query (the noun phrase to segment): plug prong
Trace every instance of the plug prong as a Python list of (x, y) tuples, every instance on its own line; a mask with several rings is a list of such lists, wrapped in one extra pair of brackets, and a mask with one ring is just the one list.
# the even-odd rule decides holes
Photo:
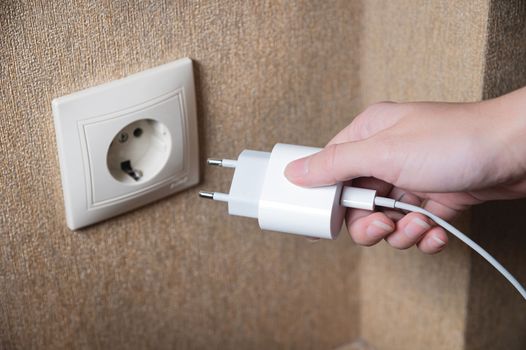
[(199, 196), (203, 198), (209, 199), (213, 199), (214, 195), (214, 192), (204, 191), (199, 191)]
[(237, 160), (227, 159), (208, 159), (207, 162), (210, 165), (228, 168), (236, 168), (237, 164)]
[(219, 166), (223, 166), (223, 161), (220, 159), (208, 159), (207, 161), (208, 165)]
[(229, 195), (224, 193), (218, 192), (203, 191), (199, 191), (199, 196), (202, 198), (210, 199), (218, 201), (228, 202), (229, 200)]

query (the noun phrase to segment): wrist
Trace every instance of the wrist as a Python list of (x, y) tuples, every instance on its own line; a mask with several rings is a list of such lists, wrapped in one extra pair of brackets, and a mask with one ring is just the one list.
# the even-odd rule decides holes
[(517, 180), (526, 179), (526, 87), (505, 95), (491, 100), (480, 102), (480, 109), (484, 117), (487, 121), (487, 128), (493, 133), (496, 146), (501, 158), (505, 163), (500, 165), (509, 171), (510, 180)]

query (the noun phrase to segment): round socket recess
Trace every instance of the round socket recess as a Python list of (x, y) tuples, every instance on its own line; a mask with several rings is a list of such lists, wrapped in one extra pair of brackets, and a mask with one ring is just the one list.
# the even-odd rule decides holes
[(160, 122), (152, 119), (142, 119), (134, 122), (121, 129), (114, 137), (109, 147), (107, 155), (107, 165), (111, 175), (118, 181), (132, 185), (136, 185), (150, 180), (161, 171), (168, 161), (171, 150), (171, 136), (167, 127)]

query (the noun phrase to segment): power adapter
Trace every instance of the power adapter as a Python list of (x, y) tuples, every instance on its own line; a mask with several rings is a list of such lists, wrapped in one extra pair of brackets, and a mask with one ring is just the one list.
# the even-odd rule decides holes
[(320, 152), (319, 148), (277, 143), (271, 152), (243, 150), (237, 160), (225, 159), (209, 159), (207, 164), (235, 169), (229, 193), (200, 191), (199, 195), (204, 198), (227, 202), (229, 214), (248, 217), (257, 218), (261, 229), (325, 239), (334, 239), (340, 231), (343, 223), (346, 208), (373, 210), (377, 207), (383, 207), (421, 213), (431, 219), (476, 251), (500, 272), (519, 292), (526, 301), (526, 290), (504, 267), (485, 250), (456, 228), (441, 218), (419, 207), (388, 198), (377, 196), (375, 190), (345, 186), (341, 183), (329, 186), (310, 188), (300, 187), (288, 181), (284, 174), (286, 166), (294, 160)]

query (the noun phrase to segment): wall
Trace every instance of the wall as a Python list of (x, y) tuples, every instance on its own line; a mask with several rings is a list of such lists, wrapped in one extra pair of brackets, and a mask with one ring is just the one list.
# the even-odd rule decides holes
[(78, 1), (5, 1), (0, 4), (1, 90), (0, 121), (1, 125), (0, 298), (0, 348), (195, 348), (333, 348), (358, 336), (358, 264), (360, 252), (345, 236), (336, 242), (312, 243), (305, 239), (261, 232), (253, 220), (227, 217), (225, 205), (197, 199), (198, 188), (227, 191), (230, 178), (228, 171), (203, 167), (201, 186), (74, 234), (66, 229), (50, 99), (186, 56), (194, 58), (198, 90), (198, 108), (202, 156), (236, 156), (243, 148), (268, 149), (277, 141), (321, 145), (348, 122), (358, 107), (358, 43), (360, 4), (343, 0), (330, 2), (190, 1)]
[[(73, 234), (66, 228), (50, 103), (50, 99), (187, 56), (195, 62), (202, 161), (209, 156), (235, 157), (242, 148), (270, 149), (277, 141), (321, 146), (367, 104), (380, 100), (433, 100), (466, 101), (495, 96), (525, 84), (525, 5), (520, 1), (502, 2), (485, 0), (445, 2), (379, 1), (199, 1), (64, 1), (44, 2), (31, 0), (0, 3), (0, 133), (0, 349), (51, 348), (262, 348), (331, 349), (361, 337), (377, 349), (520, 349), (524, 344), (524, 304), (496, 272), (455, 240), (440, 256), (426, 256), (413, 249), (398, 252), (382, 244), (372, 248), (357, 248), (345, 234), (336, 241), (312, 243), (303, 238), (261, 232), (254, 220), (228, 217), (224, 205), (197, 199), (197, 189), (228, 190), (229, 170), (203, 167), (201, 186)], [(499, 203), (481, 207), (458, 222), (524, 281), (524, 240), (517, 238), (522, 231), (524, 203)], [(360, 339), (349, 349), (368, 347)]]

